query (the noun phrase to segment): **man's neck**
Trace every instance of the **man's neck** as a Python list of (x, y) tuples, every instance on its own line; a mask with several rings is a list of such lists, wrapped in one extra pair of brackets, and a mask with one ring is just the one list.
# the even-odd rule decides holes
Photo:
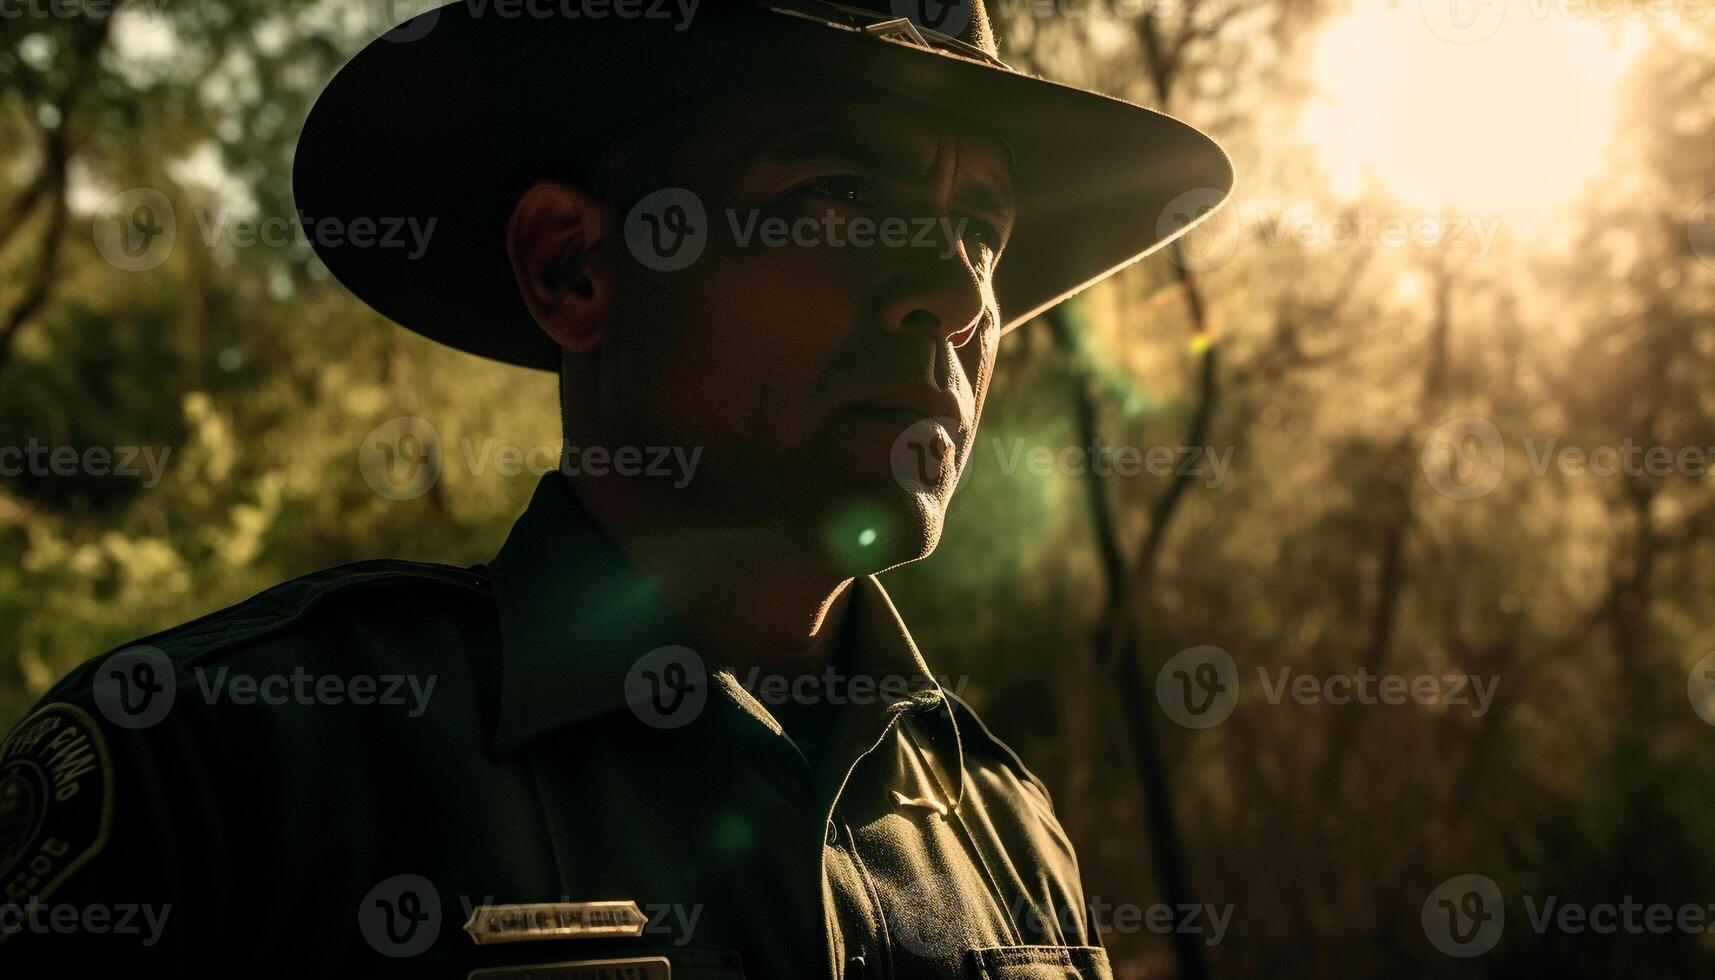
[(644, 513), (602, 482), (562, 477), (587, 513), (631, 561), (659, 587), (665, 599), (703, 647), (697, 651), (711, 662), (743, 671), (756, 670), (790, 677), (820, 671), (834, 656), (850, 602), (853, 579), (840, 579), (808, 561), (794, 559), (792, 549), (769, 548), (768, 529), (729, 523), (692, 523), (666, 514)]

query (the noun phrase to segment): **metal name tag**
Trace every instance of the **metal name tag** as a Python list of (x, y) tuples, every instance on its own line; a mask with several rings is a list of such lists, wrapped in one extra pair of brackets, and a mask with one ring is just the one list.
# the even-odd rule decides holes
[(635, 901), (594, 901), (590, 902), (487, 905), (478, 907), (464, 927), (475, 943), (482, 944), (546, 939), (619, 938), (640, 936), (648, 920)]
[(659, 957), (642, 958), (591, 960), (533, 966), (480, 969), (469, 973), (467, 980), (670, 980), (671, 970), (669, 960)]

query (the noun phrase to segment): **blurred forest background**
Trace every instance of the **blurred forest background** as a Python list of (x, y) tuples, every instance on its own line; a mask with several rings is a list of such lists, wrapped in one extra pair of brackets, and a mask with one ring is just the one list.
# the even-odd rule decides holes
[[(1687, 3), (1195, 0), (1038, 5), (996, 2), (1004, 55), (1017, 65), (1165, 109), (1212, 131), (1233, 154), (1240, 180), (1234, 202), (1176, 247), (1008, 338), (973, 466), (937, 555), (886, 577), (920, 644), (1048, 783), (1082, 857), (1086, 891), (1109, 905), (1200, 902), (1233, 909), (1223, 936), (1155, 932), (1111, 916), (1105, 935), (1120, 977), (1715, 976), (1715, 939), (1700, 930), (1598, 934), (1532, 928), (1522, 896), (1573, 903), (1715, 904), (1715, 689), (1700, 662), (1715, 649), (1715, 489), (1699, 456), (1715, 443), (1715, 10)], [(414, 11), (399, 3), (139, 0), (111, 15), (61, 16), (44, 0), (0, 22), (0, 447), (75, 447), (77, 466), (13, 454), (0, 481), (0, 727), (9, 727), (56, 678), (83, 659), (316, 568), (379, 555), (472, 564), (491, 557), (536, 480), (469, 463), (484, 445), (553, 446), (558, 434), (553, 380), (459, 355), (391, 327), (333, 283), (291, 228), (290, 162), (299, 121), (332, 72), (379, 29)], [(1455, 703), (1353, 704), (1269, 696), (1267, 676), (1474, 675), (1499, 684), (1486, 711)], [(426, 418), (439, 435), (441, 478), (423, 495), (396, 501), (373, 490), (358, 462), (365, 434), (402, 415)], [(1005, 465), (1015, 448), (1208, 446), (1231, 463), (1223, 474), (1040, 472)], [(1486, 875), (1506, 898), (1506, 929), (1492, 950), (1465, 960), (1440, 951), (1428, 907), (1440, 883), (1461, 874)], [(1206, 646), (1229, 658), (1227, 716), (1201, 728), (1171, 707), (1179, 652)], [(170, 227), (173, 241), (142, 256), (113, 247), (119, 219)], [(1673, 465), (1625, 465), (1627, 448), (1665, 447)], [(1600, 472), (1557, 453), (1566, 448), (1623, 464)], [(231, 230), (248, 219), (275, 230), (265, 243)], [(120, 447), (106, 466), (87, 447)]]

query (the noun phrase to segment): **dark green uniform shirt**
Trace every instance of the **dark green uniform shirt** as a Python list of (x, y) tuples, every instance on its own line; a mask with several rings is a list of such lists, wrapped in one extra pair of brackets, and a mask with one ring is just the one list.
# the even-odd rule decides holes
[[(92, 976), (116, 966), (132, 975), (465, 976), (748, 978), (902, 977), (1106, 978), (1110, 971), (1085, 912), (1075, 857), (1042, 785), (928, 670), (879, 582), (858, 579), (848, 611), (853, 670), (791, 685), (705, 664), (659, 595), (549, 474), (493, 563), (471, 569), (381, 560), (316, 573), (84, 665), (56, 686), (0, 750), (0, 976)], [(785, 693), (838, 706), (814, 768), (766, 707)]]

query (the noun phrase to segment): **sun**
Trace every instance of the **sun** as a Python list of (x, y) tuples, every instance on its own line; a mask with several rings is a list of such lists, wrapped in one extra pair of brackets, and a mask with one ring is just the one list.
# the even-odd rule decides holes
[[(1391, 7), (1364, 5), (1330, 23), (1316, 45), (1313, 68), (1316, 91), (1303, 116), (1304, 133), (1318, 148), (1338, 193), (1349, 196), (1373, 180), (1410, 205), (1445, 213), (1489, 216), (1529, 224), (1570, 203), (1601, 172), (1614, 119), (1620, 74), (1639, 43), (1636, 30), (1565, 17), (1552, 6), (1523, 0), (1403, 0)], [(1486, 23), (1475, 18), (1486, 10), (1494, 17)]]

